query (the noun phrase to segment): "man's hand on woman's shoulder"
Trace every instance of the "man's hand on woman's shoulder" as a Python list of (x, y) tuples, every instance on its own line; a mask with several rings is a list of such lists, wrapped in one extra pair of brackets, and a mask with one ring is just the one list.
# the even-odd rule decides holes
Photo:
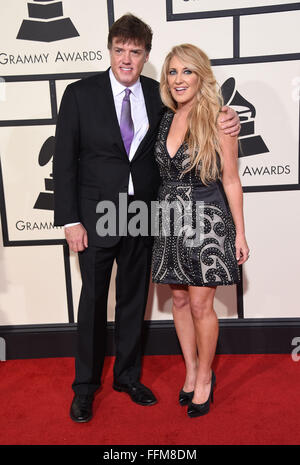
[(231, 108), (227, 106), (223, 106), (219, 115), (218, 120), (218, 126), (221, 131), (231, 136), (238, 136), (240, 131), (241, 126), (240, 125), (240, 121), (239, 117), (235, 111)]

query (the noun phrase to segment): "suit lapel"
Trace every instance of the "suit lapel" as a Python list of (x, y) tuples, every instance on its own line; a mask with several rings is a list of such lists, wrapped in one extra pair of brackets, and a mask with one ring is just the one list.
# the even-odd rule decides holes
[(148, 133), (152, 128), (154, 123), (155, 109), (155, 101), (153, 98), (152, 88), (147, 85), (147, 81), (141, 76), (141, 83), (143, 91), (145, 102), (147, 114), (149, 122), (149, 126)]
[(138, 147), (132, 159), (132, 161), (136, 159), (143, 151), (143, 149), (151, 135), (152, 131), (155, 126), (156, 121), (155, 120), (155, 116), (157, 113), (157, 109), (155, 108), (156, 100), (154, 97), (152, 90), (152, 87), (149, 86), (147, 80), (144, 79), (143, 76), (140, 76), (140, 79), (142, 87), (145, 103), (149, 124), (148, 130), (145, 136)]

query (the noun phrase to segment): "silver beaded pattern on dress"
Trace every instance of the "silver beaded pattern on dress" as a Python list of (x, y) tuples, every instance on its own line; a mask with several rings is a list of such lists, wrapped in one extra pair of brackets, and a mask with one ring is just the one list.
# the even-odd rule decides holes
[[(163, 117), (160, 127), (155, 149), (155, 155), (159, 168), (162, 183), (160, 187), (158, 196), (159, 206), (156, 216), (156, 222), (159, 231), (154, 240), (152, 263), (152, 276), (153, 282), (167, 284), (177, 284), (197, 286), (212, 286), (236, 284), (241, 278), (235, 255), (235, 227), (223, 187), (220, 180), (212, 183), (207, 186), (203, 185), (195, 170), (184, 173), (190, 162), (186, 144), (182, 144), (175, 155), (171, 158), (167, 150), (166, 141), (174, 113), (168, 110)], [(169, 204), (174, 207), (170, 212)]]

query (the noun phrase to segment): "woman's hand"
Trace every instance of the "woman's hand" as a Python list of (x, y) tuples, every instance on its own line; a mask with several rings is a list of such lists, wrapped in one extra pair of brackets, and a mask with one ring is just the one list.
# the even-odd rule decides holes
[(241, 265), (247, 261), (249, 257), (249, 253), (250, 251), (245, 237), (244, 234), (237, 234), (235, 243), (236, 249), (236, 257), (238, 265)]

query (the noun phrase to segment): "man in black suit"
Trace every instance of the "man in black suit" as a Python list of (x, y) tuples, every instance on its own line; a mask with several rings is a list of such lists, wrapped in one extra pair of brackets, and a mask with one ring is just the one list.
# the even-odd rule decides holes
[[(78, 312), (78, 347), (75, 366), (74, 395), (70, 413), (72, 419), (77, 422), (86, 422), (92, 418), (92, 405), (95, 391), (99, 388), (105, 353), (105, 338), (107, 318), (107, 299), (113, 261), (117, 263), (115, 329), (116, 357), (114, 367), (114, 382), (113, 387), (116, 391), (128, 393), (133, 401), (144, 406), (154, 405), (157, 401), (150, 389), (140, 383), (141, 361), (141, 333), (149, 286), (151, 259), (151, 240), (118, 233), (119, 225), (115, 236), (100, 236), (95, 229), (100, 215), (95, 212), (98, 201), (109, 200), (115, 204), (118, 219), (118, 201), (120, 193), (127, 196), (129, 203), (134, 200), (142, 200), (148, 205), (155, 199), (159, 183), (159, 176), (153, 153), (158, 128), (164, 109), (160, 99), (158, 82), (140, 75), (144, 65), (148, 61), (152, 39), (152, 31), (145, 23), (132, 15), (125, 15), (112, 25), (108, 38), (111, 66), (107, 71), (68, 85), (61, 103), (56, 132), (56, 144), (54, 160), (55, 206), (55, 225), (65, 225), (65, 236), (71, 250), (78, 253), (82, 280), (82, 288)], [(133, 131), (129, 140), (122, 130), (126, 104)], [(235, 132), (239, 123), (234, 111), (226, 117)]]

